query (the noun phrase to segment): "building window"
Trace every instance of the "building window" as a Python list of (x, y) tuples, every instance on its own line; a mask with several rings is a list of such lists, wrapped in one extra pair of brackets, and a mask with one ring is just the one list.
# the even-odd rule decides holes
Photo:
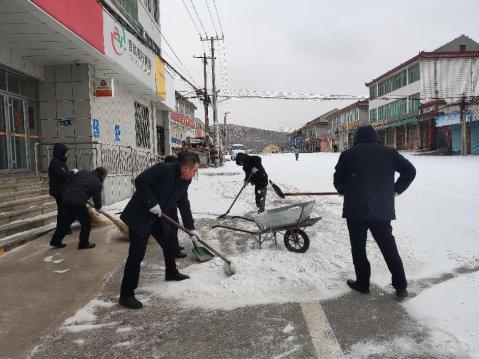
[(134, 103), (135, 109), (135, 119), (136, 141), (136, 146), (144, 148), (150, 148), (150, 136), (149, 113), (149, 109), (145, 106), (137, 102)]
[(459, 48), (460, 53), (461, 52), (465, 52), (466, 50), (466, 45), (460, 45)]
[(138, 29), (139, 25), (138, 18), (138, 5), (137, 0), (112, 0), (115, 5), (126, 18), (129, 21), (131, 25), (137, 29)]
[(154, 18), (155, 22), (159, 23), (159, 0), (145, 0), (145, 6), (148, 11), (152, 16)]
[(420, 93), (416, 93), (416, 94), (410, 96), (409, 99), (409, 111), (414, 111), (418, 109), (419, 109), (420, 103)]
[(419, 80), (420, 78), (419, 64), (416, 64), (408, 68), (408, 74), (409, 82), (407, 83), (412, 83)]
[(370, 122), (376, 121), (377, 119), (377, 109), (374, 109), (370, 110)]
[(371, 85), (369, 89), (370, 91), (370, 98), (371, 100), (376, 98), (377, 96), (377, 84), (373, 84), (375, 85)]

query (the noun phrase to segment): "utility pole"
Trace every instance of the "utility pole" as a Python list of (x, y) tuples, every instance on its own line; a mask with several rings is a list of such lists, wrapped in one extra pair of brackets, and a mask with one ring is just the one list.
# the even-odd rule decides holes
[(223, 132), (224, 137), (224, 141), (225, 152), (229, 151), (228, 150), (227, 133), (227, 124), (226, 119), (227, 121), (227, 115), (231, 113), (228, 111), (224, 113), (224, 134)]
[(465, 112), (467, 106), (465, 94), (463, 94), (460, 105), (460, 119), (462, 126), (462, 137), (461, 135), (462, 143), (462, 155), (465, 156), (467, 155), (467, 120)]
[(201, 41), (210, 41), (211, 51), (212, 80), (212, 100), (213, 112), (214, 144), (216, 155), (215, 164), (219, 164), (219, 148), (220, 150), (219, 141), (219, 136), (217, 114), (217, 92), (216, 88), (215, 65), (215, 54), (214, 41), (223, 41), (224, 37), (218, 38), (220, 37), (215, 37), (211, 36), (210, 38), (206, 37), (207, 38), (201, 38)]
[(205, 130), (205, 136), (206, 142), (208, 145), (209, 135), (209, 124), (208, 109), (210, 102), (207, 89), (207, 59), (211, 59), (209, 56), (208, 58), (204, 52), (203, 56), (194, 56), (194, 58), (202, 59), (203, 60), (204, 68), (204, 80), (203, 97), (202, 101), (204, 106), (204, 110)]

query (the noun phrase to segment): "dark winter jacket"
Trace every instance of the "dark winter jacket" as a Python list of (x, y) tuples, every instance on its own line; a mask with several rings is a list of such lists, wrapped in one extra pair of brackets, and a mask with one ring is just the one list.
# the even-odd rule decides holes
[(99, 210), (102, 206), (101, 199), (101, 193), (103, 188), (103, 184), (101, 174), (95, 170), (93, 171), (86, 171), (82, 170), (75, 174), (67, 186), (63, 195), (63, 203), (78, 206), (85, 206), (87, 201), (92, 197), (95, 208)]
[[(191, 181), (182, 180), (180, 176), (180, 169), (176, 163), (159, 163), (142, 172), (135, 180), (136, 191), (122, 213), (120, 217), (128, 226), (130, 230), (142, 237), (150, 235), (154, 224), (158, 221), (158, 216), (148, 211), (158, 204), (164, 213), (170, 217), (174, 217), (178, 207), (180, 212), (184, 226), (189, 229), (194, 229), (194, 222), (191, 211), (187, 192)], [(162, 221), (162, 226), (164, 233), (168, 233), (171, 227), (166, 221)]]
[[(344, 194), (343, 217), (350, 219), (377, 220), (395, 220), (395, 208), (394, 203), (395, 193), (400, 194), (405, 191), (414, 179), (416, 174), (414, 166), (397, 151), (381, 144), (376, 130), (371, 126), (360, 126), (357, 131), (353, 147), (341, 153), (334, 176), (334, 185), (339, 194)], [(395, 183), (395, 171), (401, 174)]]
[(61, 143), (55, 143), (53, 151), (53, 157), (50, 162), (48, 170), (49, 178), (49, 194), (54, 197), (62, 197), (64, 191), (66, 187), (67, 183), (73, 176), (73, 172), (69, 171), (66, 163), (67, 159), (66, 154), (68, 150), (67, 146)]
[(237, 153), (236, 156), (236, 161), (237, 165), (242, 163), (243, 169), (245, 173), (245, 182), (252, 172), (252, 169), (255, 168), (258, 170), (256, 173), (251, 175), (249, 182), (255, 185), (263, 186), (262, 185), (266, 186), (268, 182), (268, 177), (266, 172), (261, 162), (261, 158), (258, 156), (250, 156), (244, 153)]

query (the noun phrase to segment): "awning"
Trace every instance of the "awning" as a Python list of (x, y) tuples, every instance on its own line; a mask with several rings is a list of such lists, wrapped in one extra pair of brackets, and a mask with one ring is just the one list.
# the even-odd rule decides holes
[(382, 130), (388, 128), (392, 128), (412, 124), (417, 122), (417, 117), (419, 114), (419, 109), (399, 116), (395, 116), (395, 117), (374, 122), (373, 125), (377, 130)]

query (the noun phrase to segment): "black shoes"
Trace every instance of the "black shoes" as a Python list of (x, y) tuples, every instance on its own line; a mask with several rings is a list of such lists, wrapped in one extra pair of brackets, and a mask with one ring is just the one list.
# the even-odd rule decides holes
[(50, 246), (54, 247), (59, 249), (62, 248), (66, 247), (66, 244), (64, 243), (60, 243), (58, 244), (50, 242)]
[(191, 278), (187, 275), (183, 274), (179, 272), (175, 272), (177, 273), (170, 274), (166, 274), (165, 276), (165, 280), (168, 281), (180, 281), (185, 280)]
[(409, 294), (408, 293), (406, 289), (402, 289), (400, 290), (396, 290), (396, 297), (400, 300), (402, 300), (408, 297)]
[(79, 250), (90, 249), (95, 247), (96, 245), (93, 243), (89, 243), (84, 245), (79, 245), (78, 248)]
[(119, 300), (119, 304), (127, 308), (132, 309), (141, 309), (143, 306), (143, 304), (133, 296), (129, 296), (131, 297), (120, 297)]
[(352, 289), (363, 294), (368, 294), (370, 293), (369, 288), (363, 288), (358, 285), (356, 281), (351, 280), (347, 280), (347, 285)]
[(176, 255), (177, 260), (178, 259), (185, 258), (187, 257), (187, 254), (182, 252), (181, 253), (181, 249)]

